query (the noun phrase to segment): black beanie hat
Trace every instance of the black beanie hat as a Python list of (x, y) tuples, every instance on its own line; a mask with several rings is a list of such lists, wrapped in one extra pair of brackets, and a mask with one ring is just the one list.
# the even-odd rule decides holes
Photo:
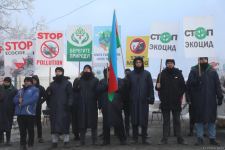
[(33, 78), (31, 77), (25, 77), (24, 82), (28, 81), (29, 82), (33, 83)]
[(55, 73), (57, 70), (63, 72), (64, 75), (64, 69), (62, 67), (58, 67), (55, 69)]
[(168, 62), (172, 62), (175, 66), (175, 60), (173, 59), (166, 59), (165, 65), (167, 65)]
[[(133, 61), (133, 65), (135, 66), (136, 61), (139, 60), (143, 63), (144, 62), (143, 59), (143, 57), (137, 56), (139, 57), (135, 57)], [(143, 64), (143, 65), (144, 65), (145, 64)]]
[(199, 57), (199, 61), (200, 60), (206, 59), (208, 62), (208, 57)]
[(6, 77), (5, 76), (4, 81), (9, 82), (11, 83), (12, 81), (10, 77)]
[(83, 69), (84, 71), (85, 68), (89, 68), (92, 73), (92, 67), (89, 65), (85, 65)]

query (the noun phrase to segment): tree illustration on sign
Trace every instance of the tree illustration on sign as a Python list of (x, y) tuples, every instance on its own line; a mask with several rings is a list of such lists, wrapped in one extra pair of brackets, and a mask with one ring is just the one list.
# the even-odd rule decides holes
[(98, 39), (100, 46), (101, 47), (105, 50), (103, 51), (108, 51), (110, 42), (110, 39), (111, 31), (102, 31), (104, 32), (100, 32), (99, 35), (99, 39)]
[(72, 41), (76, 43), (77, 44), (83, 44), (89, 40), (89, 34), (85, 31), (86, 30), (81, 27), (79, 27), (79, 28), (75, 30), (75, 31), (71, 36)]
[(44, 47), (43, 52), (47, 57), (48, 55), (48, 59), (49, 58), (55, 57), (54, 56), (57, 52), (57, 47), (56, 47), (50, 43), (46, 44), (47, 46)]

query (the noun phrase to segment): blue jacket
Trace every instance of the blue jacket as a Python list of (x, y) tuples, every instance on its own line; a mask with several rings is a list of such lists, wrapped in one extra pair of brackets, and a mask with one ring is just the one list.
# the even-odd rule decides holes
[[(15, 109), (15, 115), (20, 116), (20, 115), (24, 115), (35, 116), (36, 114), (36, 104), (38, 100), (39, 96), (39, 89), (34, 86), (31, 86), (26, 89), (23, 88), (18, 91), (16, 96), (14, 97)], [(19, 105), (19, 99), (20, 95), (22, 97), (23, 101), (21, 105)]]

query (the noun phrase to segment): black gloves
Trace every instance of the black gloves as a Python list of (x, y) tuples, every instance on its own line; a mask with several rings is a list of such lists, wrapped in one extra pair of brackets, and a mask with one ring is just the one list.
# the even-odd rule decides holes
[(72, 106), (66, 105), (65, 106), (65, 111), (70, 112), (72, 112), (72, 108), (73, 110)]
[(153, 105), (155, 100), (152, 98), (147, 98), (148, 104), (149, 104)]
[(202, 78), (203, 77), (199, 76), (197, 78), (197, 84), (200, 85), (202, 84)]
[(220, 106), (222, 105), (223, 97), (222, 98), (218, 98), (218, 102), (217, 105)]

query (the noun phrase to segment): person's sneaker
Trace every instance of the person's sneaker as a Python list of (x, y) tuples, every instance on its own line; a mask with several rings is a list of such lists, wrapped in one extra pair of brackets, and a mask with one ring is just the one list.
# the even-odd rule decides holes
[(210, 139), (210, 145), (219, 146), (221, 145), (214, 139)]
[(67, 149), (70, 148), (69, 142), (64, 142), (64, 143), (63, 147)]
[(28, 148), (32, 148), (33, 146), (33, 144), (28, 144)]
[(80, 137), (79, 136), (75, 136), (74, 139), (74, 141), (79, 141), (80, 139)]
[(110, 142), (108, 141), (102, 141), (104, 142), (100, 145), (103, 146), (110, 145)]
[(164, 145), (168, 144), (168, 140), (166, 138), (162, 138), (160, 141), (159, 145)]
[(101, 133), (100, 135), (99, 133), (99, 137), (103, 137), (103, 133)]
[(205, 144), (203, 143), (203, 139), (202, 138), (198, 138), (195, 144), (197, 146)]
[(134, 138), (133, 139), (132, 144), (138, 144), (138, 139)]
[(151, 144), (147, 141), (145, 140), (147, 139), (142, 139), (142, 144), (145, 145), (149, 145)]
[(52, 143), (52, 144), (51, 148), (54, 149), (55, 149), (59, 146), (58, 145), (57, 143)]
[(38, 141), (40, 143), (44, 143), (44, 142), (43, 138), (39, 138)]
[(20, 150), (27, 150), (27, 149), (26, 145), (21, 145), (20, 148)]
[(121, 140), (120, 143), (120, 145), (127, 145), (126, 140)]
[(184, 139), (180, 137), (181, 138), (177, 138), (177, 143), (183, 145), (187, 145), (187, 144), (184, 140)]
[(191, 132), (187, 135), (191, 137), (194, 135), (193, 132)]
[(9, 141), (5, 143), (5, 146), (10, 147), (8, 146), (12, 146), (11, 141), (10, 143)]
[(85, 146), (85, 142), (83, 142), (81, 141), (80, 143), (76, 145), (76, 147), (80, 147)]

